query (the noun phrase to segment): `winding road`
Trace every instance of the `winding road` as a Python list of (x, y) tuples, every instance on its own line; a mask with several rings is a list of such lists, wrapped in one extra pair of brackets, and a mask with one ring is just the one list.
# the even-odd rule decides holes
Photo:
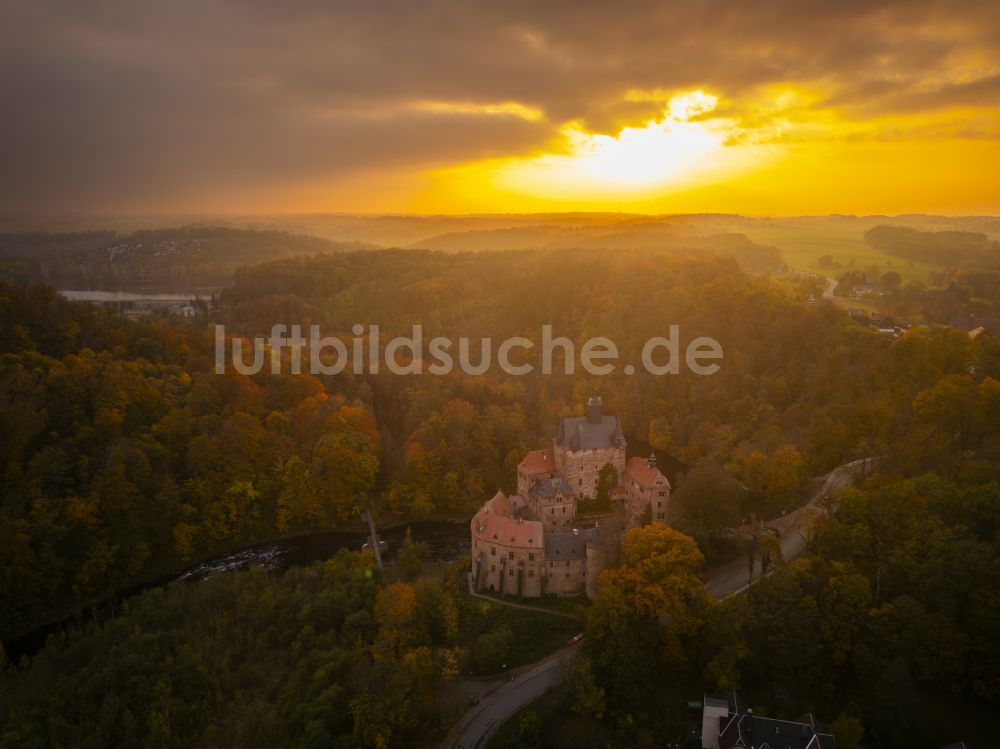
[[(780, 531), (780, 543), (783, 560), (789, 561), (799, 555), (805, 547), (809, 530), (815, 518), (824, 511), (819, 505), (822, 500), (853, 482), (869, 468), (875, 459), (867, 458), (849, 462), (835, 468), (826, 475), (820, 488), (807, 504), (779, 518), (764, 522), (766, 526)], [(743, 592), (749, 585), (746, 559), (741, 558), (720, 567), (709, 570), (704, 578), (706, 588), (716, 599)], [(757, 581), (761, 577), (759, 567), (755, 567), (753, 580)]]
[(827, 284), (822, 294), (822, 298), (834, 301), (834, 292), (838, 284), (838, 281), (830, 277), (824, 277)]
[[(465, 713), (443, 744), (444, 749), (481, 749), (500, 726), (512, 715), (550, 690), (568, 680), (572, 672), (572, 660), (579, 645), (571, 645), (539, 662), (483, 699), (480, 703)], [(781, 532), (780, 541), (783, 558), (788, 561), (799, 555), (805, 546), (810, 525), (823, 510), (819, 505), (822, 500), (851, 483), (866, 472), (877, 458), (866, 458), (853, 461), (835, 468), (826, 475), (820, 488), (807, 504), (782, 517), (765, 523), (769, 527), (776, 528)], [(739, 593), (749, 586), (746, 560), (739, 559), (731, 563), (708, 571), (705, 581), (706, 589), (717, 598)], [(760, 577), (759, 570), (755, 570), (754, 581)]]
[(548, 691), (568, 680), (572, 672), (572, 662), (577, 646), (573, 645), (565, 648), (548, 657), (495, 691), (466, 713), (453, 730), (443, 746), (455, 749), (479, 749), (484, 746), (499, 726), (515, 713)]

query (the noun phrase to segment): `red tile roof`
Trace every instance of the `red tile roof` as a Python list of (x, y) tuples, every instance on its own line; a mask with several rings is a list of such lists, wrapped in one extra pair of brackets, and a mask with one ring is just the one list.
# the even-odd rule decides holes
[(647, 488), (653, 485), (654, 480), (658, 477), (663, 477), (669, 487), (669, 482), (663, 474), (654, 466), (649, 466), (646, 459), (638, 457), (632, 457), (627, 461), (625, 471), (626, 476), (630, 478), (640, 485)]
[(550, 473), (554, 473), (556, 470), (552, 449), (535, 450), (528, 453), (518, 466), (518, 470), (524, 473), (528, 476)]
[(519, 496), (508, 498), (500, 492), (496, 496), (485, 504), (474, 517), (471, 522), (472, 535), (481, 540), (499, 545), (529, 549), (543, 549), (543, 526), (541, 522), (525, 520), (513, 517), (508, 513), (517, 501), (524, 502)]
[(497, 494), (487, 502), (484, 507), (488, 507), (493, 512), (499, 515), (506, 516), (513, 516), (520, 510), (526, 507), (525, 500), (519, 495), (506, 496), (503, 492), (498, 490)]

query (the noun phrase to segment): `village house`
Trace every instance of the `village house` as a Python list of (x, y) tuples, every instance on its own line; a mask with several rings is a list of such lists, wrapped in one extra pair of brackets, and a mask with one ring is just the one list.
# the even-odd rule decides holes
[(701, 745), (702, 749), (733, 749), (737, 748), (754, 749), (836, 749), (836, 739), (832, 734), (826, 733), (812, 714), (806, 713), (794, 721), (769, 718), (755, 715), (735, 692), (725, 696), (704, 695)]
[(854, 296), (883, 296), (887, 294), (887, 290), (879, 284), (871, 283), (855, 284), (852, 289)]

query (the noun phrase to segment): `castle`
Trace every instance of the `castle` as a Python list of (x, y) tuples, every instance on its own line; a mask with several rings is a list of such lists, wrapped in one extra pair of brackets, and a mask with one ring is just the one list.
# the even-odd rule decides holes
[(517, 467), (517, 493), (508, 497), (500, 490), (480, 508), (471, 522), (472, 583), (477, 591), (487, 590), (525, 597), (540, 597), (544, 595), (574, 595), (583, 592), (593, 599), (598, 576), (606, 564), (599, 525), (581, 530), (576, 527), (578, 500), (597, 496), (601, 470), (612, 466), (618, 485), (610, 492), (628, 526), (640, 525), (644, 519), (664, 520), (670, 491), (669, 480), (656, 468), (655, 457), (626, 459), (626, 442), (618, 417), (604, 413), (600, 397), (592, 397), (586, 405), (586, 416), (562, 420), (550, 448), (529, 452)]

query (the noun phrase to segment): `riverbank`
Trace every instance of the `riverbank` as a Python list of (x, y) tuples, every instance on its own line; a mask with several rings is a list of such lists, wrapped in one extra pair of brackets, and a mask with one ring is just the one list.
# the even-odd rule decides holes
[[(178, 581), (193, 582), (214, 574), (257, 566), (281, 571), (293, 566), (302, 566), (333, 557), (342, 547), (357, 551), (367, 539), (367, 526), (358, 519), (333, 529), (295, 533), (247, 544), (223, 546), (193, 562), (184, 565), (170, 564), (150, 571), (144, 579), (110, 590), (104, 596), (94, 596), (86, 602), (63, 606), (51, 620), (2, 639), (10, 661), (15, 662), (40, 650), (48, 637), (74, 624), (105, 620), (116, 615), (123, 601), (146, 592)], [(429, 561), (447, 563), (455, 562), (468, 552), (468, 529), (466, 523), (452, 520), (416, 520), (401, 517), (399, 522), (378, 530), (380, 537), (389, 542), (388, 559), (392, 558), (404, 539), (407, 527), (411, 529), (414, 541), (426, 544)]]

